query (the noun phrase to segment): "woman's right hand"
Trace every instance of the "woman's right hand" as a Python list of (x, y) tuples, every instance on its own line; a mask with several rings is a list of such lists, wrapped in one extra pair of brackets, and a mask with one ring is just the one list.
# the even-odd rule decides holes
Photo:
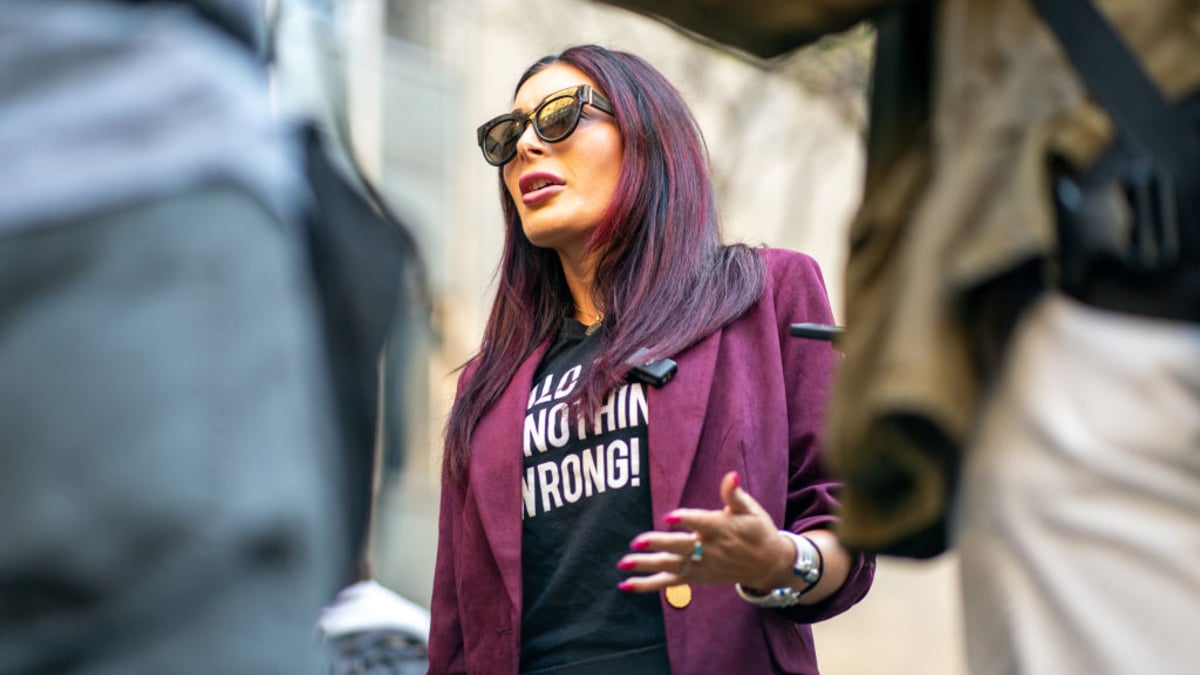
[(738, 583), (748, 587), (769, 589), (794, 583), (792, 567), (797, 554), (791, 541), (781, 534), (769, 515), (755, 499), (740, 487), (738, 473), (730, 472), (721, 480), (720, 495), (725, 508), (717, 510), (679, 508), (665, 515), (666, 524), (677, 529), (670, 531), (648, 531), (637, 535), (630, 544), (634, 552), (623, 557), (617, 565), (621, 570), (636, 573), (620, 584), (622, 590), (634, 592), (653, 592), (686, 582), (722, 585)]

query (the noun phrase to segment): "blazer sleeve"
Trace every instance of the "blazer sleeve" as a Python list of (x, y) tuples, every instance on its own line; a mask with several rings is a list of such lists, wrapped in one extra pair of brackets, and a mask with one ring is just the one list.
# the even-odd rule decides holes
[[(459, 528), (467, 484), (467, 477), (451, 478), (443, 471), (438, 522), (438, 539), (431, 605), (431, 623), (428, 653), (430, 675), (466, 674), (465, 648), (459, 610), (456, 548), (460, 538)], [(461, 394), (464, 384), (474, 370), (474, 362), (465, 368), (459, 379), (456, 397)]]
[[(788, 494), (785, 522), (792, 532), (836, 528), (837, 492), (840, 485), (826, 469), (821, 457), (821, 440), (835, 370), (839, 357), (836, 348), (828, 341), (790, 336), (790, 324), (798, 322), (835, 323), (821, 272), (816, 261), (802, 254), (784, 251), (767, 251), (768, 291), (773, 296), (780, 343), (787, 402), (789, 455)], [(838, 591), (816, 605), (798, 605), (781, 611), (792, 620), (810, 623), (830, 618), (853, 606), (865, 596), (873, 580), (875, 562), (873, 556), (854, 553), (855, 557), (846, 581)]]
[(440, 507), (437, 552), (431, 606), (431, 624), (428, 653), (429, 663), (429, 675), (466, 673), (464, 646), (457, 597), (457, 581), (454, 545), (457, 538), (456, 525), (460, 520), (463, 486), (460, 481), (443, 481)]

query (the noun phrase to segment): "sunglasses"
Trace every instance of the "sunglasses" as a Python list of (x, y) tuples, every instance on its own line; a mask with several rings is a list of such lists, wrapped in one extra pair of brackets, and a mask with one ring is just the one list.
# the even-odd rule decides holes
[(535, 132), (540, 139), (548, 143), (560, 142), (570, 136), (576, 128), (581, 117), (584, 104), (589, 104), (610, 115), (614, 114), (610, 101), (585, 83), (549, 95), (530, 113), (510, 113), (494, 118), (477, 128), (477, 140), (486, 161), (493, 166), (503, 166), (516, 155), (518, 141), (528, 123), (532, 121)]

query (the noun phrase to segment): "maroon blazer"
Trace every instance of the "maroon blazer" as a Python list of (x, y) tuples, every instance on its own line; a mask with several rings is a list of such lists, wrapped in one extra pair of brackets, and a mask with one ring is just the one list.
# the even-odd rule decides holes
[[(663, 388), (648, 388), (650, 479), (655, 524), (675, 507), (720, 508), (719, 483), (728, 470), (739, 471), (742, 486), (763, 505), (780, 527), (800, 532), (831, 524), (836, 484), (824, 471), (819, 458), (819, 438), (837, 356), (830, 343), (789, 336), (792, 322), (833, 322), (819, 267), (811, 258), (791, 251), (762, 249), (768, 273), (763, 296), (745, 315), (675, 356), (679, 372)], [(470, 464), (463, 480), (443, 484), (432, 608), (429, 672), (516, 675), (519, 665), (522, 603), (521, 428), (534, 372), (548, 345), (542, 345), (523, 363), (499, 399), (483, 416), (472, 435)], [(742, 601), (731, 586), (692, 585), (692, 603), (679, 610), (662, 600), (669, 656), (675, 675), (718, 673), (818, 673), (809, 623), (837, 615), (864, 597), (873, 579), (874, 560), (863, 556), (855, 562), (848, 580), (838, 592), (818, 605), (764, 610)]]

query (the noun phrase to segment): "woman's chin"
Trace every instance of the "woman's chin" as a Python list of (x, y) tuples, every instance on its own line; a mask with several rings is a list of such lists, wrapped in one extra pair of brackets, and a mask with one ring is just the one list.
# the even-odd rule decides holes
[(591, 230), (582, 231), (574, 227), (533, 227), (525, 226), (524, 231), (527, 238), (533, 246), (548, 249), (553, 249), (561, 251), (585, 247)]

